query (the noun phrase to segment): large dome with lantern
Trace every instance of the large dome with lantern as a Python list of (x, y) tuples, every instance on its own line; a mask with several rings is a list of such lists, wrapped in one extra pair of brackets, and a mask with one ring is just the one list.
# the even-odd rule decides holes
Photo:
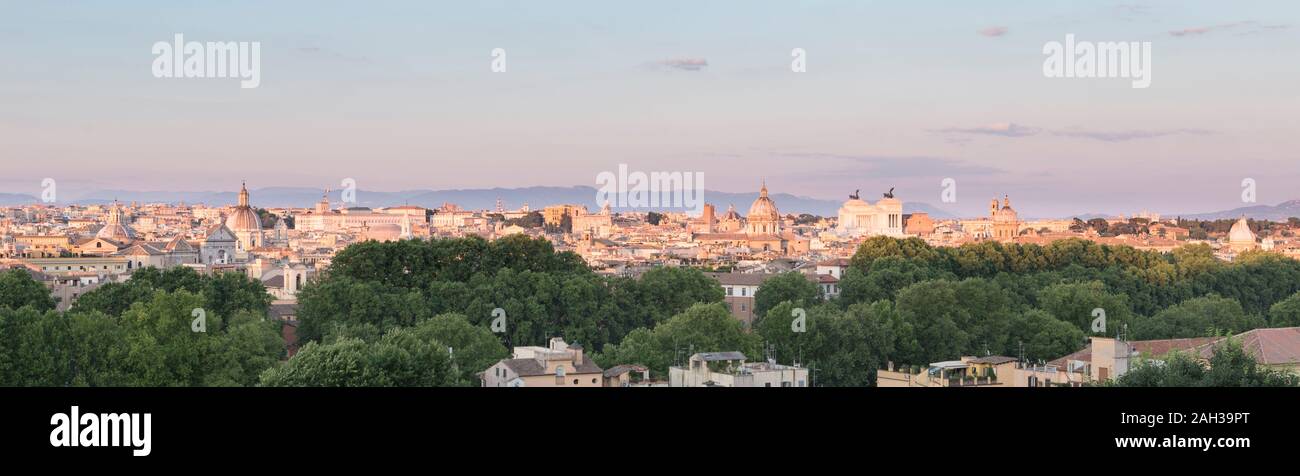
[(227, 228), (236, 233), (243, 232), (255, 232), (260, 233), (262, 230), (261, 222), (256, 213), (249, 204), (249, 194), (245, 186), (241, 186), (238, 205), (227, 218), (225, 224)]

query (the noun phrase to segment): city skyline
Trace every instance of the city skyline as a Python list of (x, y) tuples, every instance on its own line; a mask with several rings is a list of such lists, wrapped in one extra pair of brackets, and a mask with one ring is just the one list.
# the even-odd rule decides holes
[[(11, 407), (3, 448), (35, 463), (240, 461), (245, 453), (291, 465), (404, 459), (435, 469), (451, 458), (485, 467), (516, 463), (597, 463), (604, 472), (737, 447), (712, 461), (769, 466), (774, 458), (801, 466), (838, 459), (887, 469), (917, 458), (931, 466), (1009, 468), (1081, 458), (1114, 472), (1214, 458), (1242, 462), (1287, 447), (1299, 422), (1286, 394), (1300, 388), (1300, 73), (1300, 3), (1274, 0), (935, 0), (663, 0), (651, 2), (488, 0), (90, 2), (7, 3), (0, 22), (0, 383)], [(845, 428), (874, 436), (844, 439)]]
[[(964, 216), (979, 213), (989, 197), (1013, 196), (1034, 216), (1130, 212), (1197, 213), (1292, 200), (1300, 178), (1293, 169), (1299, 99), (1284, 93), (1300, 76), (1287, 62), (1296, 52), (1297, 7), (1253, 2), (1228, 6), (1202, 2), (1020, 6), (1014, 8), (968, 5), (919, 6), (822, 2), (797, 10), (775, 2), (757, 2), (742, 12), (721, 4), (660, 3), (653, 6), (615, 6), (583, 1), (558, 6), (505, 3), (435, 6), (401, 2), (368, 9), (288, 3), (259, 6), (252, 17), (237, 2), (220, 6), (82, 7), (36, 5), (15, 13), (13, 24), (0, 31), (0, 46), (13, 73), (0, 79), (0, 125), (8, 171), (0, 181), (0, 192), (32, 194), (44, 178), (55, 178), (63, 190), (221, 190), (243, 178), (275, 186), (322, 188), (349, 176), (371, 191), (594, 186), (594, 177), (623, 163), (642, 170), (702, 172), (712, 191), (751, 192), (764, 179), (780, 192), (833, 201), (856, 189), (872, 191), (898, 187), (904, 200), (928, 203)], [(260, 41), (264, 73), (255, 90), (221, 79), (161, 79), (151, 76), (149, 46), (179, 33), (194, 41)], [(1067, 34), (1089, 41), (1151, 42), (1153, 54), (1151, 87), (1134, 90), (1127, 80), (1046, 78), (1042, 72), (1044, 43), (1064, 41)], [(944, 178), (958, 181), (958, 202), (938, 204)], [(807, 72), (789, 71), (795, 47), (807, 52)], [(1241, 181), (1257, 181), (1256, 203), (1241, 202)], [(492, 73), (493, 48), (505, 50), (509, 69)], [(300, 13), (312, 22), (287, 21)]]
[[(415, 189), (388, 191), (358, 189), (352, 193), (352, 202), (344, 197), (345, 191), (338, 188), (287, 187), (268, 185), (249, 189), (262, 198), (260, 205), (266, 208), (311, 208), (325, 195), (337, 207), (371, 207), (378, 208), (413, 205), (431, 209), (450, 204), (473, 210), (490, 210), (499, 205), (511, 210), (531, 206), (536, 209), (551, 205), (576, 204), (596, 209), (602, 206), (596, 188), (585, 185), (562, 187), (541, 186), (510, 188), (452, 189)], [(0, 193), (0, 205), (86, 206), (119, 203), (226, 206), (236, 202), (237, 190), (212, 190), (195, 191), (136, 190), (86, 190), (72, 195), (64, 194), (53, 202), (42, 202), (40, 190), (30, 193)], [(1116, 211), (1088, 210), (1060, 215), (1037, 215), (1038, 206), (1018, 201), (1017, 208), (1028, 211), (1024, 216), (1035, 218), (1080, 218), (1138, 216), (1148, 215), (1197, 219), (1235, 219), (1242, 216), (1259, 220), (1283, 220), (1300, 214), (1300, 199), (1273, 203), (1244, 202), (1235, 207), (1213, 210), (1154, 210), (1137, 206)], [(784, 204), (783, 213), (793, 215), (808, 214), (832, 218), (843, 199), (825, 199), (773, 190), (774, 199)], [(926, 213), (935, 218), (953, 218), (983, 216), (987, 209), (966, 213), (952, 203), (943, 203), (942, 197), (929, 201), (903, 198), (906, 213)], [(722, 208), (750, 202), (759, 195), (758, 191), (731, 192), (703, 190), (703, 202)], [(615, 210), (621, 212), (683, 212), (696, 217), (700, 212), (669, 206), (615, 206)], [(873, 192), (854, 189), (870, 201), (877, 199)], [(998, 200), (1012, 196), (1004, 193)]]

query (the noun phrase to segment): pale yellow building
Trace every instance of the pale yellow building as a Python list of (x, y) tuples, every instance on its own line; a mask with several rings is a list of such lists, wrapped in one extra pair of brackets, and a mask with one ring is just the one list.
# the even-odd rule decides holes
[(561, 338), (557, 337), (550, 340), (547, 347), (529, 346), (515, 347), (511, 359), (504, 359), (485, 370), (480, 376), (482, 387), (603, 387), (603, 370), (584, 355), (584, 348), (578, 344), (568, 344)]
[(586, 206), (567, 204), (544, 207), (542, 214), (545, 225), (559, 226), (565, 216), (574, 217), (589, 214)]
[(25, 252), (27, 257), (38, 258), (60, 257), (63, 252), (71, 252), (72, 248), (72, 242), (69, 236), (61, 235), (20, 235), (13, 238), (16, 242), (25, 244), (27, 248)]
[(111, 275), (127, 273), (132, 269), (128, 265), (129, 260), (125, 257), (69, 257), (65, 258), (42, 258), (22, 259), (18, 261), (30, 269), (54, 276), (58, 276), (74, 274), (93, 273), (100, 275)]
[[(959, 360), (932, 363), (918, 370), (891, 367), (877, 371), (877, 387), (1023, 387), (1078, 386), (1117, 378), (1129, 370), (1134, 359), (1143, 353), (1133, 343), (1106, 337), (1092, 337), (1091, 342), (1084, 350), (1050, 362), (1038, 364), (1025, 362), (1007, 356), (963, 357)], [(1205, 342), (1197, 339), (1173, 339), (1162, 341), (1146, 341), (1139, 343), (1150, 351), (1163, 355), (1172, 349), (1189, 348)]]

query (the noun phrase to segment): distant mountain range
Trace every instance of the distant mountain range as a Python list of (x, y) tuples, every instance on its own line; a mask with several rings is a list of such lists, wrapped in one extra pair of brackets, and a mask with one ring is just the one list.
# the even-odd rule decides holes
[(1177, 215), (1185, 219), (1209, 220), (1228, 219), (1236, 219), (1244, 215), (1249, 218), (1258, 220), (1263, 219), (1274, 221), (1284, 221), (1291, 217), (1300, 217), (1300, 200), (1290, 200), (1274, 205), (1256, 205), (1221, 211), (1196, 214), (1187, 214)]
[[(1300, 200), (1291, 200), (1274, 205), (1254, 205), (1226, 210), (1198, 213), (1161, 213), (1162, 217), (1168, 219), (1179, 218), (1201, 220), (1207, 220), (1236, 219), (1245, 216), (1250, 219), (1261, 220), (1284, 221), (1292, 217), (1300, 217)], [(1071, 218), (1078, 218), (1085, 221), (1096, 218), (1111, 218), (1118, 215), (1111, 213), (1094, 213), (1075, 214)]]
[(16, 205), (31, 204), (39, 201), (37, 198), (31, 195), (8, 193), (0, 193), (0, 205)]
[[(499, 197), (507, 210), (515, 209), (528, 202), (534, 210), (548, 205), (565, 203), (585, 205), (593, 211), (601, 206), (596, 200), (596, 188), (588, 186), (559, 187), (537, 186), (538, 187), (434, 190), (423, 189), (389, 192), (358, 190), (356, 206), (377, 208), (410, 204), (434, 209), (445, 203), (453, 203), (470, 210), (493, 209)], [(190, 192), (98, 190), (71, 197), (71, 204), (84, 205), (109, 203), (113, 201), (149, 203), (179, 203), (216, 205), (233, 204), (237, 202), (237, 192)], [(1234, 219), (1244, 215), (1250, 218), (1283, 221), (1291, 217), (1300, 217), (1300, 200), (1291, 200), (1274, 205), (1255, 205), (1213, 212), (1178, 214), (1165, 212), (1164, 216), (1203, 220)], [(268, 187), (250, 191), (253, 205), (260, 207), (309, 207), (320, 200), (323, 190), (301, 187)], [(782, 212), (795, 214), (806, 213), (822, 216), (835, 216), (843, 202), (779, 193), (770, 195)], [(730, 205), (734, 205), (740, 214), (747, 214), (749, 206), (757, 197), (755, 192), (737, 193), (705, 190), (705, 202), (716, 205), (719, 215)], [(957, 218), (955, 214), (922, 202), (904, 202), (904, 213), (926, 213), (937, 219)], [(40, 198), (28, 194), (0, 193), (0, 205), (11, 206), (38, 203)], [(342, 203), (341, 191), (330, 192), (331, 205), (337, 207)], [(1114, 216), (1101, 213), (1088, 213), (1070, 216), (1085, 219)], [(650, 209), (631, 209), (641, 211)]]
[[(527, 202), (535, 210), (547, 205), (567, 203), (585, 205), (594, 212), (603, 204), (596, 203), (597, 189), (589, 186), (559, 187), (538, 186), (521, 188), (462, 189), (444, 190), (414, 190), (387, 192), (357, 190), (355, 206), (378, 208), (410, 204), (434, 209), (445, 203), (453, 203), (467, 210), (494, 209), (498, 198), (502, 199), (505, 209), (516, 209)], [(115, 200), (122, 202), (161, 203), (177, 203), (219, 205), (237, 203), (237, 192), (187, 192), (99, 190), (71, 198), (71, 204), (85, 205), (110, 203)], [(321, 199), (323, 191), (317, 188), (268, 187), (250, 191), (252, 205), (259, 207), (310, 207)], [(782, 213), (808, 213), (821, 216), (835, 216), (843, 201), (827, 200), (777, 193), (770, 195)], [(731, 193), (705, 190), (705, 202), (715, 205), (719, 214), (723, 213), (729, 205), (734, 205), (740, 214), (747, 214), (749, 206), (758, 197), (757, 193)], [(904, 213), (924, 212), (935, 218), (953, 218), (954, 215), (925, 203), (917, 202), (904, 202)], [(0, 205), (21, 205), (39, 202), (37, 198), (29, 195), (0, 193)], [(342, 203), (341, 191), (331, 191), (330, 196), (331, 205), (336, 207)]]

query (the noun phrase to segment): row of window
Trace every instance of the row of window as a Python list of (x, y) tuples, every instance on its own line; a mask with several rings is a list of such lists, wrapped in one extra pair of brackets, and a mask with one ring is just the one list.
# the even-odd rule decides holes
[[(70, 266), (53, 266), (52, 268), (47, 266), (42, 268), (45, 271), (59, 271), (61, 270), (72, 271), (74, 267)], [(89, 271), (97, 269), (93, 266), (87, 267), (88, 266), (79, 266), (79, 271)], [(101, 268), (106, 271), (111, 269), (108, 265), (105, 265)], [(120, 265), (115, 265), (114, 267), (120, 270), (121, 266)], [(127, 262), (128, 266), (130, 265), (130, 262)]]
[[(726, 296), (735, 296), (734, 291), (732, 286), (725, 286)], [(740, 297), (747, 297), (747, 293), (748, 289), (747, 287), (740, 287)]]

